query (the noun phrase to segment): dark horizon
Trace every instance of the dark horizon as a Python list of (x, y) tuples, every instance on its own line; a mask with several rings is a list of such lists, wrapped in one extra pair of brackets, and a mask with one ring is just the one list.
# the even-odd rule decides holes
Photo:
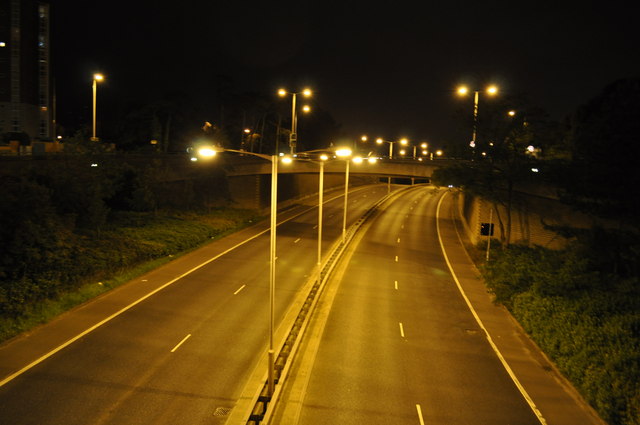
[(205, 108), (211, 108), (215, 101), (217, 76), (229, 77), (238, 92), (255, 92), (267, 96), (283, 85), (295, 91), (309, 85), (315, 92), (313, 103), (333, 116), (350, 138), (365, 134), (393, 139), (403, 137), (437, 142), (457, 135), (453, 115), (463, 104), (453, 91), (463, 82), (479, 88), (487, 83), (499, 84), (503, 96), (522, 95), (560, 121), (615, 80), (640, 75), (640, 67), (633, 40), (631, 14), (623, 12), (628, 6), (583, 4), (580, 9), (555, 3), (551, 13), (543, 4), (531, 11), (499, 0), (486, 5), (460, 3), (434, 6), (426, 12), (398, 4), (397, 9), (347, 2), (333, 8), (310, 1), (294, 7), (266, 4), (238, 6), (208, 3), (183, 5), (178, 10), (145, 2), (114, 2), (97, 10), (85, 2), (52, 1), (53, 62), (57, 91), (59, 124), (72, 126), (90, 120), (91, 75), (98, 70), (107, 76), (98, 93), (102, 108), (115, 108), (128, 100), (157, 98), (167, 91), (184, 92)]

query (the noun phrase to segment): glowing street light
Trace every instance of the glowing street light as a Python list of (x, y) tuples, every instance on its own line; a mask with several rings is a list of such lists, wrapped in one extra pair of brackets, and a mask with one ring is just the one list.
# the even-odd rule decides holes
[(97, 83), (104, 80), (104, 76), (99, 73), (93, 74), (92, 89), (93, 94), (92, 109), (92, 134), (91, 141), (97, 141), (99, 140), (96, 134), (96, 121), (97, 87)]
[[(479, 90), (474, 90), (474, 111), (473, 109), (474, 117), (473, 130), (472, 139), (469, 145), (474, 149), (476, 145), (477, 125), (478, 112)], [(498, 87), (494, 85), (491, 85), (486, 88), (484, 92), (492, 96), (498, 94)], [(467, 86), (461, 86), (457, 89), (457, 93), (461, 96), (464, 96), (470, 92)]]
[[(290, 154), (296, 154), (297, 134), (297, 110), (296, 105), (297, 95), (301, 94), (305, 97), (312, 97), (312, 91), (306, 87), (301, 93), (294, 92), (290, 92), (283, 88), (278, 90), (278, 94), (280, 97), (284, 97), (289, 94), (293, 95), (292, 96), (292, 112), (290, 140)], [(310, 108), (307, 104), (301, 109), (305, 112), (309, 112)]]

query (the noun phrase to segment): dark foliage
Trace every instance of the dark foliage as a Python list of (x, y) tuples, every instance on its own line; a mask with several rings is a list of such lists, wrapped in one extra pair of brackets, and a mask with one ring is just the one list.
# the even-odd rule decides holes
[[(176, 179), (175, 171), (180, 162), (189, 163), (185, 158), (168, 161), (131, 157), (77, 155), (53, 158), (46, 160), (27, 160), (7, 164), (1, 176), (0, 195), (0, 257), (0, 316), (11, 317), (19, 315), (32, 303), (52, 297), (74, 288), (87, 278), (98, 278), (103, 274), (165, 253), (153, 243), (149, 244), (114, 235), (121, 212), (155, 212), (159, 206), (169, 207), (173, 210), (206, 210), (227, 195), (226, 181), (221, 171), (212, 172), (209, 168), (184, 169), (180, 179)], [(194, 239), (187, 234), (165, 242), (173, 250), (185, 249), (203, 241), (209, 236), (209, 230), (203, 229), (197, 232)], [(164, 228), (159, 234), (170, 230)]]
[(602, 262), (597, 260), (601, 253), (600, 247), (576, 243), (561, 252), (517, 246), (497, 252), (492, 263), (485, 267), (484, 276), (497, 301), (505, 304), (525, 329), (607, 422), (612, 425), (639, 425), (640, 421), (640, 282), (637, 278), (622, 277), (603, 271)]
[(637, 216), (640, 206), (640, 168), (637, 163), (640, 156), (640, 78), (617, 81), (605, 88), (601, 94), (579, 109), (574, 117), (570, 137), (572, 160), (564, 164), (563, 169), (557, 172), (564, 177), (558, 180), (558, 184), (564, 189), (564, 199), (582, 210), (603, 218), (615, 220), (627, 226), (638, 227)]

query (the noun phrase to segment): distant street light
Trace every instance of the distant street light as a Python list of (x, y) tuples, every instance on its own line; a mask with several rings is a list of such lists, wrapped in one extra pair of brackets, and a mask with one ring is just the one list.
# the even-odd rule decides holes
[[(290, 92), (282, 88), (278, 90), (278, 94), (280, 97), (284, 97), (289, 94), (293, 95), (292, 96), (292, 106), (291, 131), (289, 139), (290, 147), (290, 152), (292, 155), (296, 153), (297, 135), (297, 110), (296, 105), (297, 95), (301, 94), (305, 97), (312, 97), (312, 91), (306, 87), (301, 93)], [(305, 112), (309, 112), (310, 108), (307, 104), (301, 109)]]
[(379, 139), (376, 139), (376, 143), (379, 144), (388, 143), (389, 145), (389, 159), (393, 159), (393, 146), (395, 143), (399, 143), (404, 146), (408, 144), (408, 139), (404, 138), (396, 142), (397, 141), (387, 141), (381, 138), (377, 138)]
[[(473, 130), (472, 139), (470, 143), (470, 147), (475, 148), (476, 144), (478, 114), (479, 90), (474, 90), (474, 109), (473, 111), (474, 115)], [(486, 88), (484, 92), (492, 96), (498, 94), (498, 89), (496, 85), (491, 85)], [(456, 92), (461, 96), (465, 96), (470, 90), (465, 86), (460, 86)]]
[(105, 80), (102, 74), (97, 73), (93, 75), (92, 90), (93, 94), (92, 111), (92, 134), (91, 141), (97, 141), (99, 140), (96, 134), (96, 114), (97, 82)]

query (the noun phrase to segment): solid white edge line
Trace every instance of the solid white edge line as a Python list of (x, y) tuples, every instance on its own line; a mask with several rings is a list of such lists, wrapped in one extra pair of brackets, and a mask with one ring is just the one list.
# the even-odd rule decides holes
[(172, 353), (176, 351), (189, 337), (190, 339), (191, 334), (188, 334), (170, 351)]
[(503, 366), (530, 407), (534, 414), (538, 419), (542, 425), (548, 425), (542, 414), (520, 382), (500, 351), (493, 341), (489, 333), (466, 294), (459, 281), (454, 271), (448, 256), (444, 247), (440, 229), (440, 209), (443, 201), (448, 192), (446, 192), (439, 200), (436, 210), (436, 228), (439, 242), (445, 261), (456, 284), (461, 294), (472, 314), (479, 326), (484, 332), (487, 340)]
[(425, 425), (424, 419), (422, 413), (422, 412), (420, 404), (416, 404), (417, 413), (419, 418), (420, 425)]
[(247, 286), (245, 285), (247, 284), (243, 285), (234, 292), (233, 295), (236, 295)]

